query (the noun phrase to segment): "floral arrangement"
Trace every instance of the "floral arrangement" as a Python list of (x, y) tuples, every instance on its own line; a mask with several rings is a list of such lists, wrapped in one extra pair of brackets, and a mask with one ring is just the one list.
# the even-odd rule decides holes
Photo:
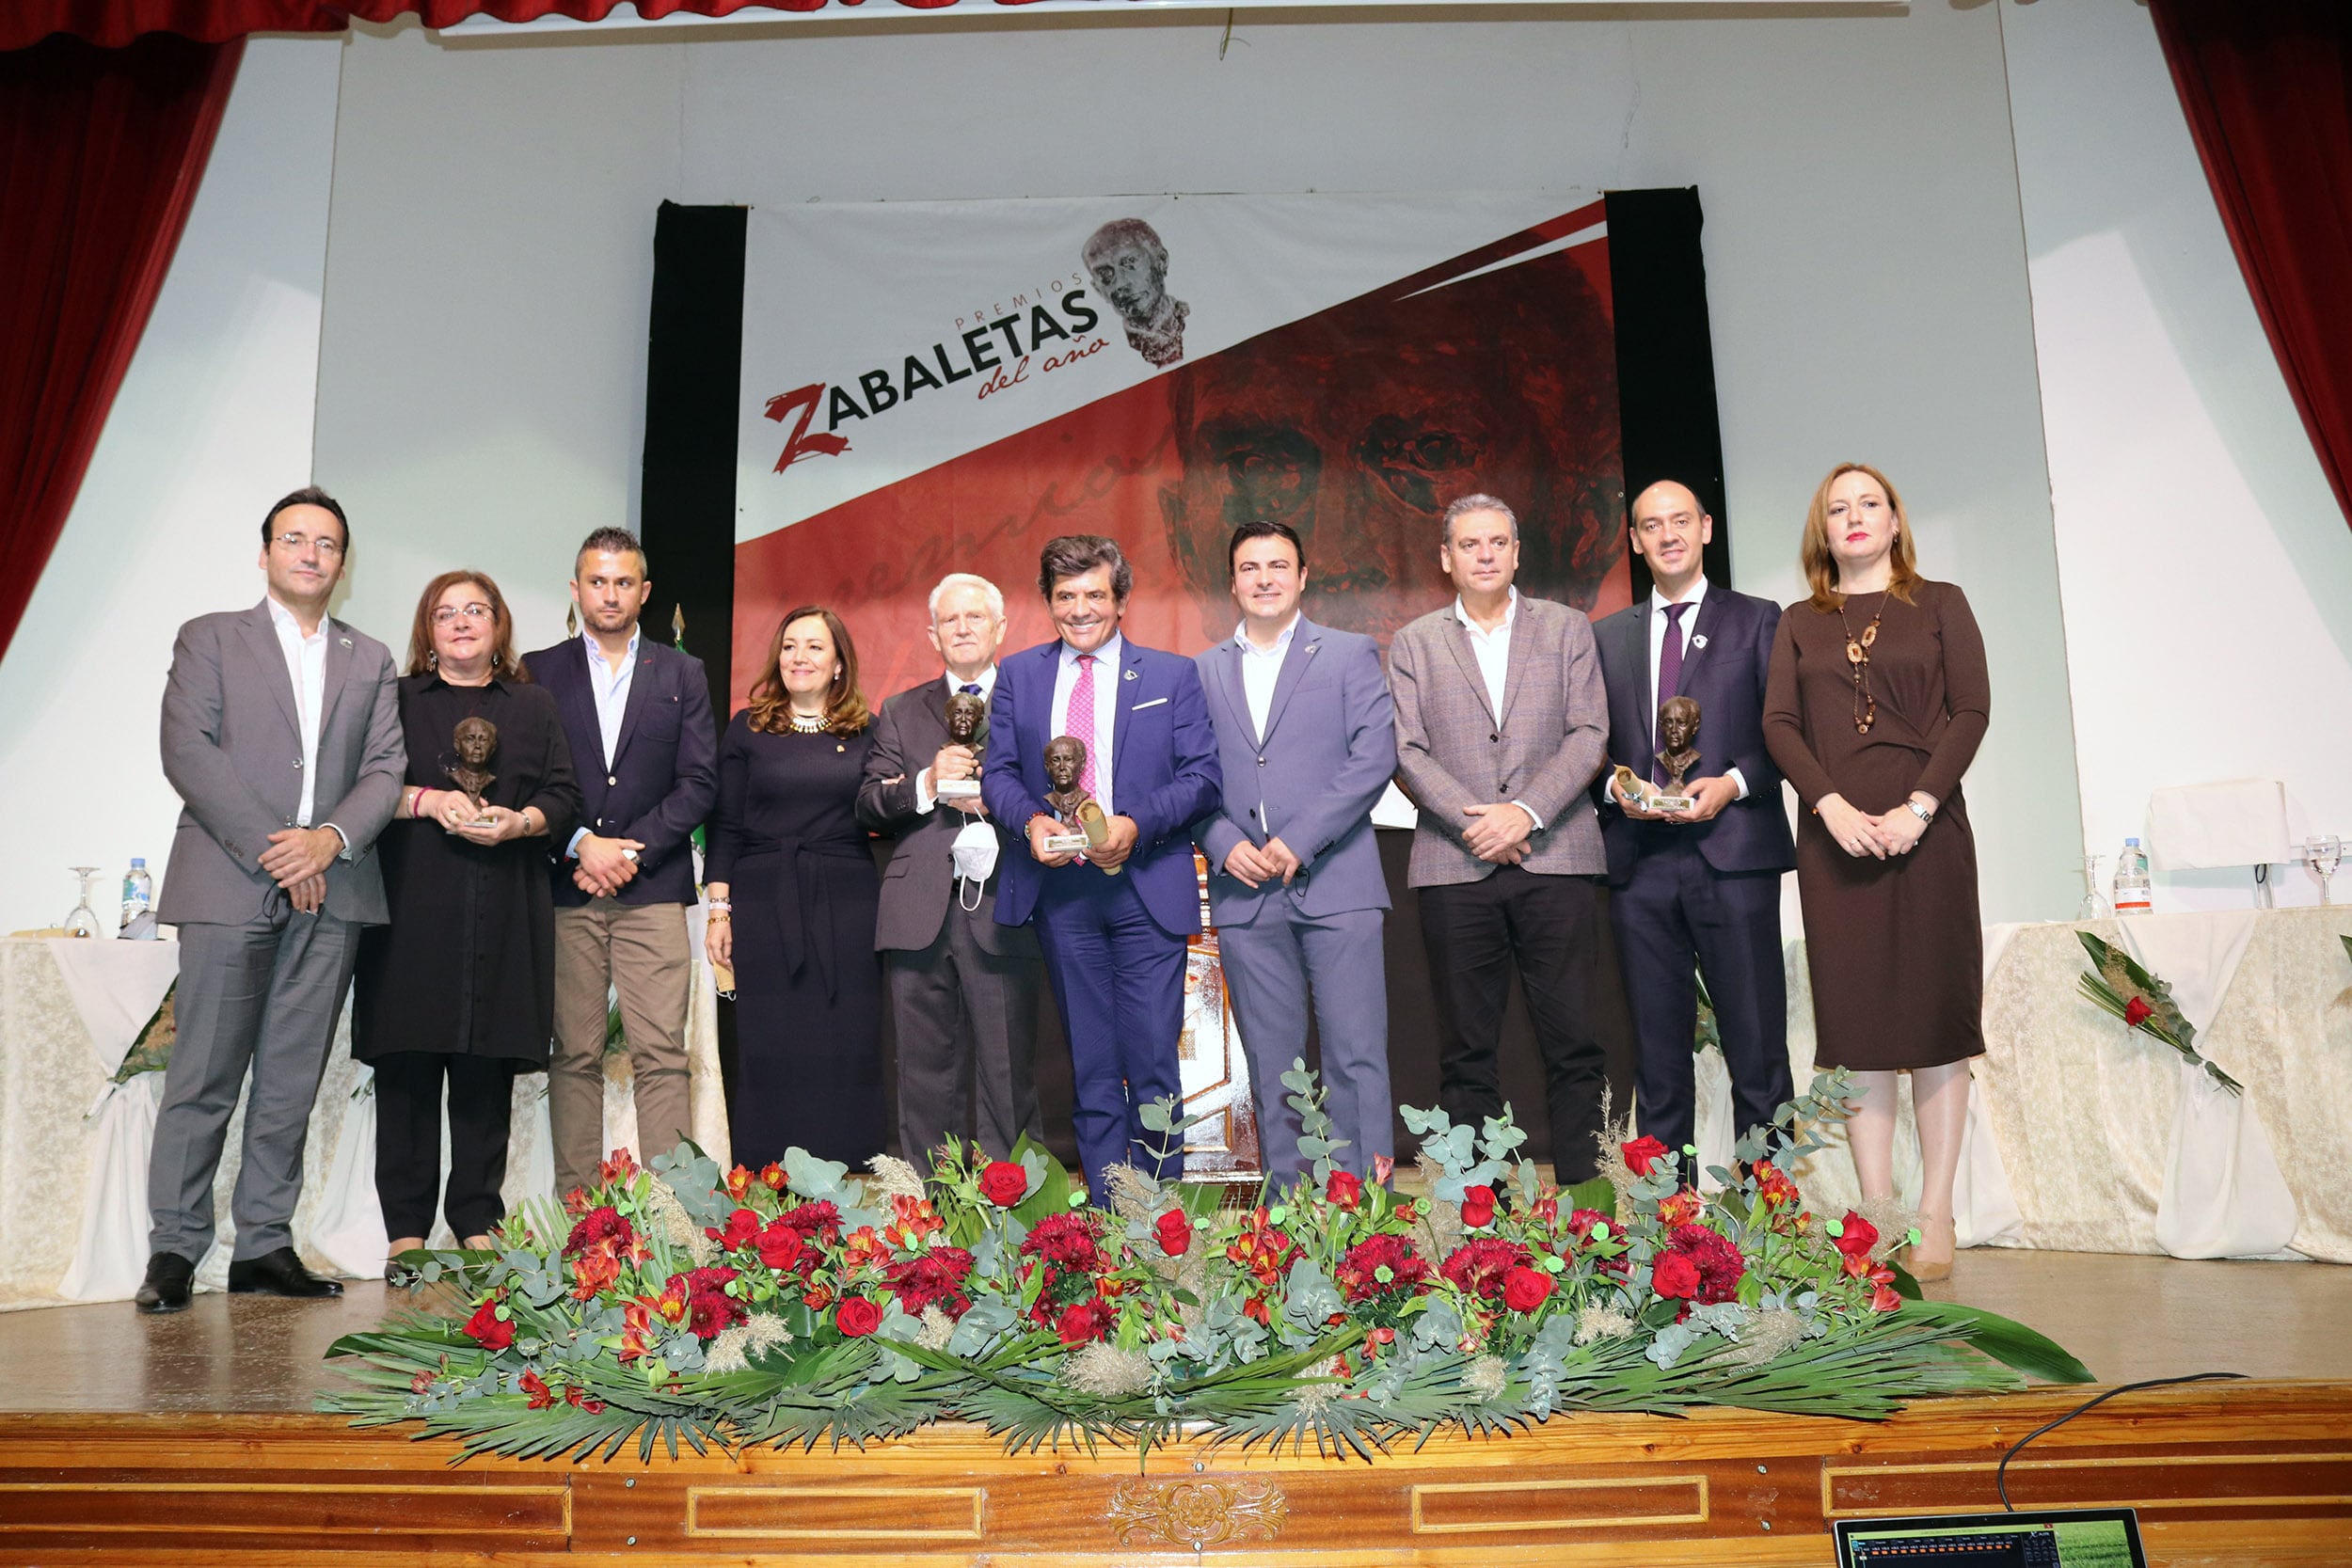
[(2114, 1017), (2172, 1049), (2187, 1062), (2202, 1069), (2217, 1084), (2233, 1095), (2243, 1093), (2239, 1083), (2193, 1048), (2196, 1032), (2172, 998), (2169, 984), (2154, 976), (2120, 947), (2086, 931), (2076, 932), (2095, 968), (2078, 977), (2081, 993)]
[[(622, 1153), (590, 1190), (509, 1216), (491, 1252), (410, 1254), (410, 1279), (431, 1290), (428, 1309), (330, 1347), (358, 1386), (321, 1403), (365, 1425), (414, 1420), (476, 1452), (582, 1459), (617, 1450), (860, 1442), (949, 1419), (980, 1423), (1017, 1452), (1064, 1443), (1152, 1446), (1204, 1425), (1212, 1439), (1362, 1456), (1449, 1428), (1493, 1434), (1575, 1411), (1677, 1413), (1706, 1405), (1877, 1419), (1914, 1397), (2010, 1390), (2030, 1374), (2088, 1382), (2082, 1365), (2032, 1330), (1963, 1306), (1909, 1299), (1889, 1254), (1901, 1243), (1853, 1212), (1828, 1222), (1807, 1212), (1788, 1170), (1820, 1144), (1805, 1128), (1842, 1113), (1842, 1085), (1829, 1077), (1740, 1148), (1742, 1168), (1702, 1197), (1675, 1152), (1621, 1126), (1609, 1136), (1605, 1177), (1563, 1193), (1515, 1154), (1525, 1136), (1506, 1116), (1476, 1129), (1410, 1108), (1426, 1191), (1406, 1197), (1336, 1165), (1337, 1138), (1303, 1062), (1281, 1080), (1304, 1116), (1312, 1176), (1230, 1208), (1221, 1190), (1113, 1169), (1095, 1203), (1041, 1149), (1002, 1162), (946, 1147), (927, 1177), (886, 1156), (865, 1178), (795, 1149), (780, 1165), (723, 1172), (689, 1144), (643, 1170)], [(1145, 1124), (1178, 1149), (1185, 1124), (1167, 1104), (1145, 1108)]]

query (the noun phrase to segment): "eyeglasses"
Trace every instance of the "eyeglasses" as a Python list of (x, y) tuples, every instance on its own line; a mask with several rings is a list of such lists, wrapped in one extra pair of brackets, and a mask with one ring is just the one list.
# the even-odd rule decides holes
[(299, 554), (308, 547), (315, 546), (318, 555), (325, 560), (340, 558), (344, 552), (344, 546), (334, 539), (323, 536), (314, 537), (298, 532), (291, 531), (276, 535), (272, 543), (293, 553)]
[(436, 626), (447, 626), (460, 617), (474, 621), (485, 621), (493, 618), (494, 612), (489, 605), (477, 602), (459, 606), (440, 606), (433, 610), (431, 619)]

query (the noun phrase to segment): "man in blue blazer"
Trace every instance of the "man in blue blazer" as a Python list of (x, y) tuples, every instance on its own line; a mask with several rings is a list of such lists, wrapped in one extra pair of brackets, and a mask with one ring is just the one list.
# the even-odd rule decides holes
[(527, 656), (528, 672), (556, 698), (584, 802), (580, 823), (550, 872), (555, 912), (555, 1040), (549, 1072), (549, 1109), (557, 1193), (593, 1184), (603, 1155), (604, 1058), (611, 996), (616, 992), (632, 1064), (640, 1156), (667, 1153), (691, 1132), (691, 1095), (685, 1031), (692, 963), (684, 908), (697, 899), (691, 835), (708, 815), (715, 797), (717, 740), (704, 664), (642, 635), (639, 620), (651, 589), (643, 546), (628, 531), (609, 527), (589, 534), (578, 554), (571, 592), (585, 628), (579, 636)]
[(1393, 706), (1374, 639), (1309, 623), (1298, 609), (1307, 576), (1302, 541), (1287, 524), (1256, 520), (1237, 527), (1228, 546), (1231, 591), (1243, 614), (1238, 630), (1197, 658), (1218, 743), (1224, 787), (1221, 810), (1201, 824), (1200, 841), (1212, 867), (1212, 908), (1226, 980), (1250, 1065), (1267, 1175), (1280, 1183), (1302, 1172), (1300, 1119), (1279, 1078), (1305, 1050), (1311, 993), (1319, 1034), (1327, 1111), (1345, 1144), (1336, 1163), (1361, 1175), (1393, 1153), (1382, 925), (1390, 898), (1369, 815), (1397, 768)]
[[(1191, 824), (1219, 804), (1220, 768), (1200, 679), (1191, 659), (1126, 643), (1119, 626), (1132, 590), (1132, 570), (1114, 541), (1098, 535), (1063, 535), (1048, 541), (1041, 553), (1040, 583), (1057, 640), (1001, 660), (992, 702), (981, 796), (992, 817), (1022, 833), (1028, 853), (1013, 853), (1000, 868), (994, 919), (1008, 927), (1034, 920), (1073, 1056), (1074, 1130), (1086, 1173), (1099, 1197), (1108, 1166), (1123, 1162), (1160, 1175), (1159, 1136), (1147, 1136), (1136, 1113), (1162, 1097), (1181, 1101), (1178, 1051), (1187, 940), (1201, 927)], [(1108, 838), (1084, 856), (1048, 850), (1047, 838), (1064, 831), (1046, 805), (1045, 744), (1063, 735), (1084, 741), (1089, 757), (1080, 783), (1107, 814)], [(1166, 1176), (1177, 1175), (1182, 1152), (1172, 1150)]]
[[(1771, 1122), (1778, 1105), (1791, 1097), (1779, 916), (1781, 876), (1796, 863), (1780, 784), (1760, 731), (1768, 666), (1780, 612), (1774, 603), (1708, 584), (1701, 560), (1714, 525), (1689, 486), (1662, 480), (1641, 492), (1630, 510), (1630, 546), (1648, 565), (1656, 585), (1650, 596), (1599, 622), (1595, 632), (1610, 706), (1609, 768), (1596, 786), (1607, 855), (1612, 916), (1638, 1050), (1637, 1107), (1640, 1129), (1678, 1152), (1693, 1141), (1694, 971), (1705, 974), (1733, 1087), (1735, 1135)], [(1657, 710), (1676, 695), (1699, 704), (1698, 764), (1686, 783), (1692, 807), (1661, 816), (1626, 800), (1613, 780), (1617, 765), (1662, 784)]]

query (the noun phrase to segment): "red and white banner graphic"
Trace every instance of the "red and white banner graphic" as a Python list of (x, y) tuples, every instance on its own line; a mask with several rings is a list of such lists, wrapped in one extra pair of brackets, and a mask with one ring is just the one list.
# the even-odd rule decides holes
[(1145, 644), (1195, 653), (1233, 627), (1226, 544), (1236, 523), (1263, 517), (1292, 524), (1307, 546), (1309, 615), (1381, 637), (1452, 596), (1438, 564), (1439, 516), (1449, 499), (1476, 489), (1503, 497), (1522, 517), (1521, 591), (1604, 613), (1629, 601), (1606, 233), (1598, 198), (1572, 193), (1446, 196), (1155, 197), (787, 208), (754, 212), (748, 231), (739, 442), (735, 687), (740, 704), (782, 613), (803, 603), (831, 605), (851, 626), (871, 702), (937, 673), (925, 633), (927, 592), (947, 571), (979, 572), (1005, 590), (1014, 648), (1048, 635), (1035, 574), (1040, 544), (1059, 532), (1100, 532), (1118, 538), (1136, 568), (1127, 630)]

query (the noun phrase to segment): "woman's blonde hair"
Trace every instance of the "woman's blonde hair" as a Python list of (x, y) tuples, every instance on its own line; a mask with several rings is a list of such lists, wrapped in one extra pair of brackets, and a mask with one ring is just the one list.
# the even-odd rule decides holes
[(1897, 490), (1881, 471), (1867, 464), (1850, 462), (1837, 464), (1819, 484), (1807, 511), (1801, 545), (1801, 563), (1811, 591), (1810, 601), (1815, 609), (1830, 612), (1841, 607), (1844, 597), (1837, 590), (1838, 565), (1830, 548), (1826, 513), (1832, 487), (1844, 475), (1858, 472), (1868, 476), (1883, 492), (1898, 522), (1890, 553), (1889, 594), (1906, 603), (1914, 603), (1913, 590), (1921, 579), (1915, 568), (1909, 521)]
[(840, 667), (825, 696), (824, 727), (828, 732), (846, 736), (863, 730), (870, 721), (869, 709), (858, 687), (858, 662), (853, 641), (845, 622), (832, 609), (811, 605), (793, 610), (781, 618), (770, 643), (764, 671), (749, 691), (750, 726), (755, 730), (777, 734), (790, 729), (790, 704), (778, 669), (782, 642), (788, 626), (799, 621), (815, 617), (825, 622)]

